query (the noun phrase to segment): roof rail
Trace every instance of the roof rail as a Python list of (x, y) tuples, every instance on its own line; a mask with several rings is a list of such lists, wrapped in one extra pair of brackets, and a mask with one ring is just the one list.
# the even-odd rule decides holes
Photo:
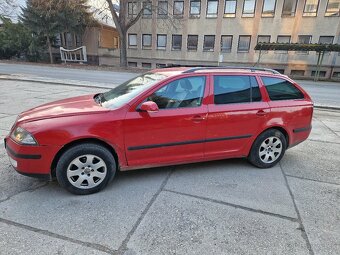
[(272, 69), (256, 67), (246, 67), (228, 66), (220, 66), (216, 67), (197, 67), (191, 68), (183, 72), (184, 73), (191, 73), (197, 71), (203, 70), (216, 69), (222, 69), (220, 70), (227, 69), (244, 69), (252, 71), (250, 72), (263, 71), (270, 72), (274, 74), (281, 74), (277, 71)]

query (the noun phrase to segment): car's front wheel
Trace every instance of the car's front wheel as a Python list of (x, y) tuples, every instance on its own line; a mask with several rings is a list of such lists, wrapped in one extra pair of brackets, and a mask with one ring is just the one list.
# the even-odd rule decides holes
[(81, 144), (72, 147), (63, 153), (57, 164), (56, 171), (56, 176), (59, 184), (73, 194), (85, 195), (97, 192), (104, 188), (114, 175), (116, 171), (116, 164), (113, 155), (104, 147), (96, 144), (87, 143)]
[(248, 160), (254, 165), (260, 168), (268, 168), (273, 166), (279, 162), (283, 156), (285, 152), (287, 145), (287, 141), (284, 135), (278, 130), (274, 129), (270, 129), (260, 134), (254, 142), (248, 157)]

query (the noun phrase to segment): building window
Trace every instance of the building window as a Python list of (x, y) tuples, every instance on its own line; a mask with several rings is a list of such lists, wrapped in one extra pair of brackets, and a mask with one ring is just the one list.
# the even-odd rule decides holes
[(238, 48), (238, 52), (249, 52), (250, 44), (251, 40), (251, 36), (245, 35), (240, 35), (239, 37)]
[(334, 39), (334, 36), (320, 36), (319, 40), (319, 44), (332, 44)]
[(289, 75), (296, 76), (304, 76), (305, 72), (304, 70), (291, 70), (291, 74)]
[(224, 17), (235, 17), (236, 15), (236, 11), (237, 1), (235, 0), (225, 0), (225, 6), (224, 13)]
[(191, 51), (197, 51), (198, 41), (198, 35), (188, 35), (187, 45), (187, 49)]
[(207, 10), (206, 14), (208, 18), (213, 17), (213, 18), (217, 17), (218, 9), (218, 1), (216, 0), (208, 0), (207, 3)]
[(157, 49), (161, 49), (165, 50), (166, 49), (167, 39), (167, 35), (163, 34), (158, 34), (157, 37)]
[(221, 52), (231, 52), (232, 46), (232, 42), (233, 36), (231, 35), (222, 35), (221, 38)]
[(305, 0), (305, 4), (304, 9), (303, 16), (317, 16), (318, 7), (319, 3), (319, 0)]
[(167, 65), (165, 64), (160, 63), (156, 63), (156, 68), (166, 68)]
[(190, 3), (190, 15), (192, 16), (196, 16), (200, 15), (201, 7), (201, 1), (193, 0), (191, 0)]
[(276, 0), (264, 0), (262, 13), (262, 17), (274, 17), (275, 14)]
[[(326, 77), (326, 71), (319, 71), (319, 75), (317, 76), (322, 77)], [(312, 77), (315, 77), (316, 75), (316, 71), (312, 71), (311, 74)]]
[[(277, 38), (277, 43), (290, 43), (291, 36), (283, 36), (279, 35)], [(288, 51), (275, 51), (275, 53), (281, 53), (279, 54), (284, 53), (288, 53)]]
[(137, 9), (137, 4), (133, 2), (128, 2), (128, 16), (133, 17), (131, 16), (136, 16), (138, 12)]
[(151, 69), (152, 67), (151, 63), (142, 63), (142, 68), (146, 68)]
[(131, 67), (137, 67), (137, 62), (128, 62), (128, 66)]
[(184, 10), (184, 1), (174, 1), (173, 11), (173, 15), (179, 16), (183, 16)]
[(242, 16), (245, 17), (253, 17), (255, 12), (255, 2), (256, 4), (255, 0), (244, 0), (243, 11), (243, 12)]
[(152, 18), (152, 7), (151, 2), (143, 2), (143, 18)]
[(206, 35), (204, 36), (203, 51), (214, 51), (215, 37), (214, 35)]
[(182, 46), (182, 35), (172, 35), (172, 50), (181, 50)]
[(297, 3), (297, 0), (284, 0), (283, 8), (282, 12), (282, 16), (295, 16), (296, 7)]
[(132, 48), (136, 48), (137, 46), (137, 34), (128, 34), (128, 46)]
[[(270, 43), (271, 36), (269, 35), (258, 35), (257, 42), (258, 43)], [(263, 53), (267, 53), (269, 51), (260, 51)]]
[(327, 6), (325, 14), (325, 16), (339, 16), (340, 4), (340, 0), (329, 0)]
[[(312, 36), (310, 35), (298, 35), (298, 43), (305, 44), (310, 44), (312, 39)], [(301, 53), (308, 54), (308, 51), (297, 51), (297, 53)]]
[(166, 1), (159, 1), (158, 4), (158, 17), (167, 17), (168, 13), (168, 2)]
[(150, 34), (143, 34), (142, 37), (142, 43), (143, 49), (150, 49), (152, 45), (152, 35)]

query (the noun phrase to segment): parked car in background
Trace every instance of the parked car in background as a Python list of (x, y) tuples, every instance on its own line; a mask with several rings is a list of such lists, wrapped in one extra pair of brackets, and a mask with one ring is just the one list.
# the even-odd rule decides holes
[(255, 167), (268, 168), (279, 162), (287, 149), (307, 139), (310, 133), (313, 110), (313, 103), (309, 95), (294, 81), (274, 70), (248, 67), (228, 68), (212, 68), (204, 67), (192, 68), (179, 68), (156, 69), (136, 77), (120, 85), (105, 93), (70, 98), (43, 105), (21, 113), (18, 117), (5, 141), (6, 149), (13, 167), (20, 173), (31, 176), (51, 178), (55, 176), (62, 187), (75, 194), (88, 194), (96, 192), (105, 187), (118, 170), (123, 171), (133, 169), (232, 158), (247, 158)]

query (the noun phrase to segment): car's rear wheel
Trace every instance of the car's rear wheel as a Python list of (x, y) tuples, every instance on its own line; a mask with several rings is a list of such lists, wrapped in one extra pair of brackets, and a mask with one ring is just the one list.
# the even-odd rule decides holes
[(273, 166), (279, 162), (283, 156), (285, 152), (287, 145), (287, 141), (284, 135), (278, 130), (274, 129), (270, 129), (260, 134), (254, 142), (248, 157), (248, 160), (254, 165), (260, 168), (269, 168)]
[(113, 155), (105, 148), (96, 144), (86, 143), (84, 144), (80, 144), (73, 147), (64, 152), (57, 163), (56, 172), (56, 176), (59, 184), (71, 193), (82, 195), (94, 193), (99, 191), (105, 187), (115, 174), (116, 170), (116, 164)]

